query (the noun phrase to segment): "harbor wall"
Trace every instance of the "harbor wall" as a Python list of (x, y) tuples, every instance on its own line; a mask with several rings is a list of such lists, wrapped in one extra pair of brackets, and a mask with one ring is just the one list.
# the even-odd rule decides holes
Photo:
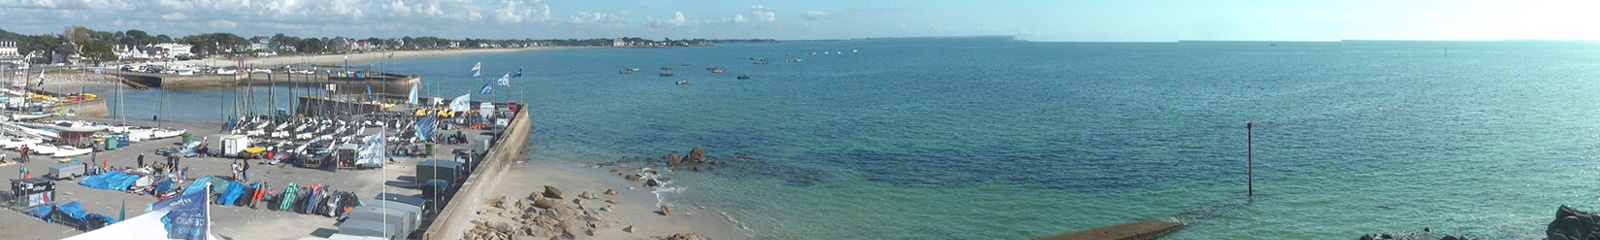
[(454, 196), (438, 214), (421, 239), (434, 240), (459, 239), (472, 224), (470, 220), (476, 216), (484, 200), (488, 198), (502, 177), (521, 156), (529, 135), (532, 129), (531, 120), (525, 110), (518, 110), (506, 130), (496, 141), (481, 163), (456, 192)]
[(51, 106), (48, 112), (59, 113), (64, 113), (68, 111), (73, 111), (79, 116), (86, 117), (109, 118), (111, 117), (107, 104), (108, 104), (106, 98), (95, 98), (97, 99), (79, 101), (71, 103), (64, 103)]
[(306, 87), (319, 87), (328, 84), (338, 84), (340, 89), (364, 89), (365, 85), (371, 84), (374, 92), (384, 93), (403, 94), (407, 93), (411, 85), (420, 81), (420, 77), (403, 75), (383, 74), (370, 78), (353, 79), (349, 78), (330, 78), (327, 74), (257, 73), (244, 73), (233, 75), (188, 75), (150, 74), (126, 72), (110, 72), (109, 74), (123, 77), (130, 82), (129, 86), (147, 86), (169, 88), (204, 88), (233, 87), (243, 85), (272, 85)]

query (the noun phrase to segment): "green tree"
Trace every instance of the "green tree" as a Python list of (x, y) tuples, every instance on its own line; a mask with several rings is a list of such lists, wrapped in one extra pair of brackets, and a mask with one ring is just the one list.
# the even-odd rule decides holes
[(88, 59), (96, 65), (98, 65), (102, 62), (107, 61), (114, 61), (120, 59), (113, 51), (111, 44), (113, 42), (105, 41), (88, 42), (84, 47), (82, 56)]
[(323, 52), (326, 48), (322, 40), (315, 38), (309, 38), (302, 41), (302, 43), (299, 47), (301, 53), (316, 54)]

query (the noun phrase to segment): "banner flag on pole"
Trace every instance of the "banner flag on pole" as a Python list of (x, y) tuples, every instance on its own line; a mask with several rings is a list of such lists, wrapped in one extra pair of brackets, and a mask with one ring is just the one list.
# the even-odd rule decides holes
[(383, 131), (379, 131), (378, 133), (364, 138), (363, 140), (364, 144), (359, 150), (359, 155), (356, 162), (357, 165), (366, 165), (371, 166), (382, 165), (386, 157), (384, 152), (385, 146), (385, 140), (383, 137)]
[(508, 73), (507, 74), (498, 79), (498, 84), (504, 86), (509, 86), (511, 75), (512, 74)]
[(512, 75), (512, 78), (518, 78), (522, 77), (522, 68), (519, 68), (516, 73)]
[(480, 90), (480, 94), (492, 94), (492, 82), (486, 82)]
[(470, 110), (470, 94), (465, 94), (460, 96), (453, 99), (449, 105), (451, 110), (459, 112), (464, 112)]
[(413, 105), (418, 104), (418, 84), (414, 83), (408, 95), (408, 101), (405, 103)]

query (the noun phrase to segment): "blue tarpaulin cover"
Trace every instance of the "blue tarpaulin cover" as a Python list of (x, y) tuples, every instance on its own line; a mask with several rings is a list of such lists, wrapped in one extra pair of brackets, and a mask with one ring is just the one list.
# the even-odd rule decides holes
[(195, 181), (185, 189), (182, 195), (186, 195), (200, 191), (204, 191), (206, 182), (207, 184), (213, 178), (208, 176), (206, 177), (201, 177)]
[(130, 185), (140, 177), (137, 175), (131, 175), (121, 172), (114, 171), (98, 175), (87, 177), (79, 181), (80, 184), (91, 188), (113, 190), (123, 191)]
[(86, 211), (82, 207), (80, 203), (75, 201), (65, 204), (57, 206), (57, 209), (65, 214), (72, 219), (80, 221), (84, 220), (87, 215)]
[(28, 215), (43, 219), (48, 220), (51, 212), (53, 212), (55, 207), (51, 205), (45, 205), (33, 209), (28, 212)]
[(230, 205), (237, 201), (237, 200), (243, 192), (245, 186), (238, 182), (230, 182), (227, 187), (226, 191), (223, 192), (221, 200), (221, 204), (226, 205)]

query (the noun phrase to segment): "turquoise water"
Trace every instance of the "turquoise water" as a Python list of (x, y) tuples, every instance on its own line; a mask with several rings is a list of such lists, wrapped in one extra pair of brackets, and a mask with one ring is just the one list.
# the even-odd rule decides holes
[[(1564, 204), (1591, 211), (1600, 205), (1597, 144), (1600, 140), (1600, 44), (1585, 42), (1354, 42), (1332, 43), (1029, 43), (1000, 38), (956, 38), (800, 42), (665, 49), (569, 49), (393, 61), (386, 67), (423, 76), (427, 95), (456, 95), (477, 89), (483, 82), (523, 66), (526, 76), (495, 95), (530, 103), (536, 128), (529, 156), (535, 160), (601, 163), (628, 157), (658, 157), (702, 145), (711, 156), (730, 160), (739, 154), (764, 159), (766, 164), (737, 165), (703, 173), (679, 172), (675, 184), (687, 188), (675, 198), (725, 212), (763, 239), (1010, 239), (1040, 236), (1185, 213), (1191, 224), (1166, 239), (1351, 238), (1373, 232), (1432, 230), (1495, 239), (1541, 237), (1557, 206)], [(1246, 121), (1254, 121), (1256, 197), (1246, 205), (1246, 197)], [(484, 61), (484, 79), (470, 78), (469, 67)], [(676, 67), (676, 77), (656, 77), (660, 67)], [(775, 60), (769, 65), (751, 65), (750, 56)], [(720, 75), (703, 70), (710, 65), (728, 69)], [(809, 55), (813, 51), (843, 51), (840, 55)], [(616, 73), (625, 68), (644, 69), (628, 76)]]

